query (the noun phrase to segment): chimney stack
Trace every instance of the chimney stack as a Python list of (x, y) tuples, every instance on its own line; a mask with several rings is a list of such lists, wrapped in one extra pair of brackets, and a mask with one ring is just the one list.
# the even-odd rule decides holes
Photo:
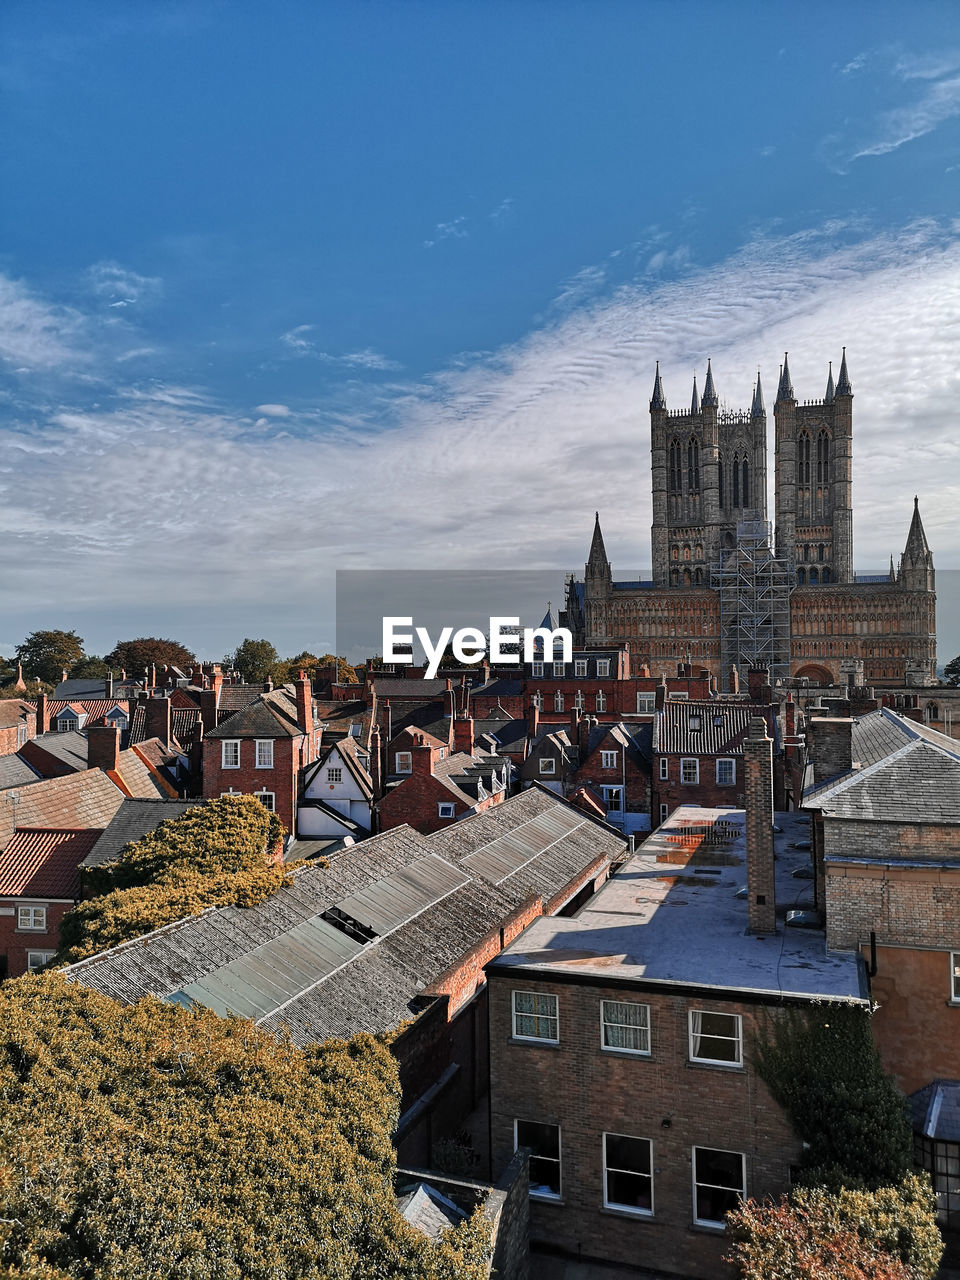
[(38, 736), (46, 732), (49, 726), (49, 713), (47, 705), (47, 696), (42, 690), (37, 693), (37, 713), (36, 732)]
[(539, 728), (539, 709), (536, 703), (532, 699), (528, 705), (527, 716), (527, 735), (528, 739), (533, 740), (537, 735)]
[(119, 749), (120, 731), (117, 726), (92, 726), (87, 732), (87, 769), (102, 769), (108, 771), (117, 771), (119, 762)]
[(312, 683), (304, 672), (300, 671), (298, 679), (295, 684), (297, 715), (297, 722), (302, 732), (309, 737), (314, 729), (313, 712)]
[(655, 692), (655, 710), (659, 712), (663, 710), (667, 699), (667, 684), (665, 676), (661, 676), (660, 681), (657, 686)]
[(171, 705), (169, 697), (158, 697), (154, 696), (145, 702), (145, 737), (150, 738), (159, 738), (165, 749), (169, 750), (171, 745)]
[(418, 735), (416, 744), (412, 748), (411, 754), (412, 760), (412, 773), (421, 776), (433, 776), (433, 747), (426, 743), (422, 735)]
[(731, 694), (736, 695), (740, 693), (740, 683), (739, 672), (736, 664), (732, 664), (731, 669), (730, 684)]
[(454, 720), (454, 748), (456, 752), (473, 756), (474, 742), (474, 720), (470, 717), (462, 717)]
[(815, 784), (850, 771), (852, 767), (852, 735), (853, 719), (848, 717), (813, 717), (809, 723), (810, 744), (809, 748), (813, 763)]
[(371, 732), (370, 763), (371, 786), (374, 803), (382, 797), (383, 762), (382, 757), (382, 747), (379, 726), (374, 722)]
[(105, 678), (105, 696), (107, 700), (111, 700), (114, 697), (113, 690), (114, 679), (112, 670), (109, 670)]
[(745, 777), (746, 845), (749, 930), (750, 934), (770, 934), (776, 932), (775, 866), (773, 827), (773, 801), (772, 740), (767, 736), (765, 719), (755, 715), (751, 720), (747, 737), (743, 741)]

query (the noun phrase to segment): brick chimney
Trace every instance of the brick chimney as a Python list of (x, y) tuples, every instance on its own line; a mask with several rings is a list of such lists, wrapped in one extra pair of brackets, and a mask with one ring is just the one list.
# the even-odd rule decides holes
[(312, 684), (308, 678), (302, 670), (295, 684), (298, 725), (306, 736), (312, 734), (314, 725), (313, 716)]
[(39, 691), (37, 695), (37, 715), (36, 732), (38, 736), (46, 732), (49, 726), (49, 712), (47, 704), (47, 697), (44, 691)]
[(662, 675), (655, 691), (655, 711), (662, 711), (664, 707), (667, 696), (667, 685), (666, 678)]
[(531, 740), (535, 738), (539, 729), (539, 708), (532, 699), (528, 705), (527, 714), (527, 736)]
[(776, 933), (775, 865), (774, 857), (773, 810), (772, 740), (767, 736), (764, 718), (756, 716), (751, 718), (747, 737), (743, 741), (745, 774), (746, 848), (749, 932), (753, 934)]
[(751, 701), (760, 704), (765, 703), (764, 692), (764, 687), (769, 685), (769, 669), (763, 666), (759, 665), (748, 668), (748, 693)]
[(216, 705), (219, 705), (219, 699), (220, 693), (223, 683), (223, 674), (222, 669), (219, 664), (214, 664), (211, 679), (211, 687), (214, 691), (216, 695)]
[(161, 741), (165, 748), (169, 750), (171, 743), (171, 705), (169, 697), (153, 697), (145, 702), (145, 737), (150, 738), (157, 738)]
[(370, 762), (371, 785), (374, 803), (381, 798), (383, 786), (382, 781), (383, 777), (382, 744), (378, 725), (374, 722), (371, 733)]
[(111, 700), (113, 697), (113, 686), (114, 680), (112, 670), (107, 672), (105, 679), (105, 696), (107, 700)]
[(581, 712), (579, 708), (575, 706), (570, 710), (570, 723), (569, 736), (572, 745), (577, 745), (579, 737), (579, 727), (581, 720)]
[(433, 776), (433, 748), (425, 742), (422, 735), (418, 735), (416, 744), (412, 748), (411, 754), (412, 762), (412, 774), (422, 776)]
[(814, 784), (849, 771), (852, 767), (852, 735), (853, 719), (848, 717), (814, 717), (809, 721), (810, 751), (814, 767)]
[(459, 753), (465, 753), (472, 756), (474, 747), (474, 720), (470, 717), (461, 717), (454, 721), (454, 750)]
[(217, 726), (217, 691), (213, 689), (202, 689), (200, 693), (200, 716), (205, 732), (208, 733)]
[(89, 769), (101, 769), (109, 771), (117, 771), (119, 762), (120, 729), (115, 726), (94, 726), (87, 730), (88, 749), (87, 754), (87, 765)]
[(730, 677), (730, 688), (731, 694), (736, 695), (740, 693), (740, 682), (739, 671), (736, 665), (732, 663)]
[(593, 717), (586, 715), (579, 720), (576, 736), (571, 738), (572, 744), (579, 748), (579, 760), (582, 766), (587, 756), (590, 733), (594, 723)]

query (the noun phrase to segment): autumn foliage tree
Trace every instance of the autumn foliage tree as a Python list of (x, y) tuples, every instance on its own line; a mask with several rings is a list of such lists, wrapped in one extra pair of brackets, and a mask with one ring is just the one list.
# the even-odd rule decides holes
[(65, 915), (61, 927), (61, 948), (55, 963), (74, 962), (212, 906), (236, 905), (251, 906), (263, 901), (287, 882), (289, 868), (276, 860), (284, 833), (280, 819), (252, 796), (226, 796), (186, 811), (180, 818), (165, 821), (152, 832), (124, 847), (117, 860), (91, 869), (87, 874), (87, 891), (94, 894)]
[(485, 1274), (486, 1236), (479, 1216), (433, 1241), (397, 1214), (392, 1185), (394, 1154), (390, 1137), (400, 1114), (397, 1066), (388, 1048), (368, 1034), (301, 1049), (270, 1036), (252, 1023), (149, 998), (127, 1008), (54, 972), (3, 983), (0, 1001), (0, 1274), (27, 1280), (446, 1280), (478, 1280)]

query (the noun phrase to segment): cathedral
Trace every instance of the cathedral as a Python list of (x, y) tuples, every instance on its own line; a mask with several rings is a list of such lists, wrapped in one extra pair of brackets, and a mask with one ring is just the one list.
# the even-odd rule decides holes
[(900, 564), (881, 576), (853, 572), (852, 453), (852, 390), (844, 351), (836, 384), (831, 367), (822, 399), (797, 401), (785, 354), (774, 403), (774, 527), (767, 519), (767, 418), (759, 372), (748, 411), (721, 408), (709, 360), (702, 396), (694, 379), (690, 408), (669, 410), (658, 363), (650, 402), (652, 493), (652, 580), (614, 581), (597, 516), (583, 581), (571, 577), (567, 584), (566, 615), (578, 644), (596, 648), (629, 643), (634, 665), (646, 663), (653, 674), (675, 674), (678, 659), (709, 669), (729, 690), (735, 667), (768, 666), (773, 680), (807, 679), (812, 683), (912, 687), (936, 684), (935, 574), (916, 499)]

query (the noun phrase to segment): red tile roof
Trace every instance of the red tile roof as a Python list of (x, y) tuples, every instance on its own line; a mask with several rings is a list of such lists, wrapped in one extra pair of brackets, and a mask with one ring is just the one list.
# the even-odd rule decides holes
[(18, 828), (75, 829), (105, 829), (123, 802), (124, 793), (102, 770), (94, 769), (4, 790), (0, 794), (0, 848), (5, 848), (13, 833), (14, 821)]
[(22, 829), (15, 833), (0, 858), (0, 895), (6, 896), (54, 899), (77, 899), (79, 895), (79, 864), (92, 849), (102, 832), (98, 830)]

